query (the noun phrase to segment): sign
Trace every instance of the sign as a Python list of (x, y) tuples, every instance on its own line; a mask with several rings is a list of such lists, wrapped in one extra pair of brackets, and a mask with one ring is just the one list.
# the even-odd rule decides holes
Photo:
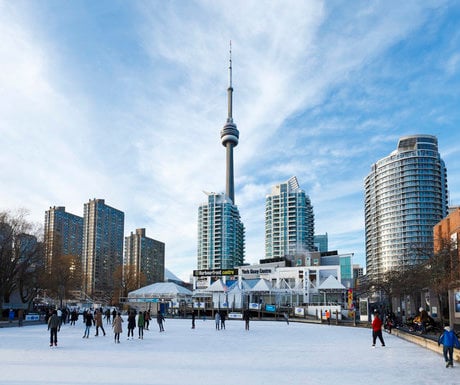
[(295, 316), (304, 316), (305, 314), (305, 309), (301, 307), (295, 307), (294, 312)]
[(348, 289), (347, 295), (348, 303), (348, 307), (349, 309), (353, 308), (353, 291), (352, 289)]
[[(145, 299), (144, 303), (145, 302), (147, 302), (156, 303), (161, 301), (157, 298), (151, 298), (149, 299)], [(138, 301), (141, 302), (141, 300)]]
[(270, 268), (241, 268), (241, 273), (244, 274), (248, 275), (250, 274), (257, 275), (264, 274), (268, 274), (272, 273), (272, 269)]
[(214, 277), (229, 276), (238, 275), (238, 269), (208, 269), (206, 270), (194, 270), (193, 272), (193, 276), (198, 277)]
[(243, 317), (242, 313), (232, 312), (231, 311), (228, 315), (228, 318), (231, 319), (242, 319)]
[(32, 314), (28, 314), (25, 316), (25, 320), (28, 321), (37, 321), (39, 320), (39, 316), (38, 314), (34, 314), (30, 313)]
[(270, 312), (275, 312), (276, 310), (276, 306), (274, 305), (267, 305), (269, 304), (265, 305), (265, 311)]
[(259, 310), (260, 308), (260, 304), (256, 303), (249, 303), (249, 308), (253, 310)]

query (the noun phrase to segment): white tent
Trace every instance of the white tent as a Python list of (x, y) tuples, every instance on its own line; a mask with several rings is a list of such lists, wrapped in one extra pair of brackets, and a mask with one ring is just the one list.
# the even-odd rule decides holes
[(191, 291), (184, 287), (172, 282), (160, 282), (153, 284), (149, 285), (128, 293), (128, 300), (138, 299), (136, 300), (145, 299), (162, 299), (166, 300), (179, 299), (191, 298), (193, 293)]
[(325, 280), (319, 285), (318, 290), (323, 291), (341, 291), (346, 289), (345, 286), (340, 283), (334, 276), (330, 275), (329, 275), (326, 280)]

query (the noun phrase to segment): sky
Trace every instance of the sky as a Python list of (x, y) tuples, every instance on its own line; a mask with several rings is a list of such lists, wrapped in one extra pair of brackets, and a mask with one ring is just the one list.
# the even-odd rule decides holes
[(294, 323), (287, 324), (281, 321), (250, 321), (250, 330), (245, 332), (243, 320), (227, 320), (225, 330), (216, 331), (214, 320), (197, 320), (195, 329), (191, 330), (191, 320), (167, 319), (164, 326), (165, 332), (159, 334), (156, 322), (150, 324), (150, 330), (144, 332), (144, 339), (138, 339), (138, 329), (134, 330), (135, 339), (127, 340), (126, 323), (125, 319), (119, 345), (114, 343), (111, 325), (105, 325), (106, 336), (95, 337), (93, 326), (88, 339), (82, 339), (84, 328), (81, 318), (75, 326), (64, 325), (58, 335), (58, 346), (49, 348), (49, 333), (45, 325), (6, 328), (0, 329), (1, 344), (0, 349), (0, 384), (17, 385), (77, 385), (81, 384), (108, 385), (144, 384), (167, 385), (186, 384), (190, 385), (241, 384), (263, 385), (280, 384), (335, 384), (352, 385), (365, 383), (419, 385), (439, 384), (450, 385), (458, 384), (458, 363), (452, 368), (446, 369), (442, 355), (384, 332), (385, 347), (381, 347), (379, 341), (373, 349), (371, 331), (367, 328)]
[(220, 132), (227, 119), (227, 96), (230, 40), (232, 45), (233, 81), (233, 117), (240, 133), (239, 145), (234, 149), (235, 197), (246, 231), (246, 263), (256, 263), (264, 257), (264, 222), (265, 198), (273, 186), (296, 176), (302, 189), (310, 196), (315, 216), (315, 234), (328, 233), (330, 250), (354, 254), (353, 262), (365, 267), (364, 208), (364, 180), (374, 163), (392, 152), (403, 135), (426, 134), (438, 136), (440, 153), (447, 166), (450, 205), (460, 204), (460, 95), (460, 3), (453, 1), (257, 1), (103, 1), (8, 1), (0, 0), (0, 184), (0, 210), (28, 210), (28, 220), (43, 226), (45, 211), (53, 206), (65, 206), (68, 212), (83, 216), (83, 204), (96, 197), (125, 213), (125, 235), (145, 227), (147, 236), (166, 243), (165, 267), (187, 282), (196, 265), (198, 206), (208, 200), (204, 192), (225, 192), (225, 150), (220, 141)]

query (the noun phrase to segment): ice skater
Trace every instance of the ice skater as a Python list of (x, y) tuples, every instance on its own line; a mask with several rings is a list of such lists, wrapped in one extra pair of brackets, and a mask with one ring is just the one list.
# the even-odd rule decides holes
[(164, 330), (163, 321), (164, 323), (165, 319), (163, 315), (160, 311), (158, 311), (157, 316), (157, 322), (159, 326), (160, 332), (163, 332)]
[(136, 320), (134, 311), (131, 311), (128, 316), (128, 326), (127, 324), (128, 332), (127, 339), (129, 339), (130, 335), (132, 340), (134, 337), (134, 330), (136, 326)]
[(250, 314), (249, 309), (245, 309), (247, 310), (244, 310), (243, 315), (243, 319), (245, 322), (245, 330), (249, 330), (249, 328)]
[(95, 318), (96, 332), (95, 336), (98, 336), (99, 334), (99, 329), (100, 327), (102, 331), (104, 336), (106, 335), (105, 331), (103, 327), (103, 320), (102, 311), (98, 309), (97, 309), (95, 313)]
[(87, 310), (85, 314), (84, 315), (85, 328), (85, 332), (82, 338), (89, 338), (90, 330), (94, 322), (94, 318), (93, 315), (90, 310)]
[(145, 322), (144, 318), (144, 314), (143, 312), (139, 312), (138, 317), (137, 323), (138, 329), (139, 339), (143, 339), (143, 333)]
[(116, 343), (120, 343), (120, 335), (122, 332), (122, 326), (123, 320), (121, 317), (120, 313), (117, 313), (117, 314), (113, 320), (112, 325), (114, 333), (114, 342)]
[(215, 314), (215, 324), (216, 330), (220, 330), (220, 326), (221, 318), (219, 311), (218, 310)]
[(50, 332), (50, 347), (54, 345), (55, 346), (57, 346), (57, 334), (60, 329), (60, 325), (61, 323), (56, 310), (54, 310), (51, 316), (48, 321), (48, 329)]
[(379, 339), (383, 348), (385, 345), (382, 334), (382, 321), (379, 316), (378, 312), (374, 312), (374, 318), (372, 322), (372, 334), (373, 340), (372, 347), (375, 347), (376, 339), (379, 338)]
[(447, 369), (449, 366), (453, 367), (453, 351), (454, 347), (460, 350), (460, 343), (454, 331), (449, 326), (445, 326), (443, 334), (438, 338), (438, 347), (441, 343), (443, 346), (443, 354)]

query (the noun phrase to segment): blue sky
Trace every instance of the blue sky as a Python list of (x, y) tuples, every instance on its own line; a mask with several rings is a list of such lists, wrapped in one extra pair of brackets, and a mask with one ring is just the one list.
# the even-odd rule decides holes
[(315, 234), (328, 233), (330, 249), (355, 254), (354, 262), (365, 266), (364, 233), (363, 181), (373, 163), (395, 150), (399, 136), (422, 133), (436, 135), (447, 170), (451, 205), (460, 204), (460, 28), (460, 3), (453, 1), (114, 1), (0, 1), (0, 182), (0, 210), (27, 208), (30, 220), (43, 225), (45, 209), (60, 204), (68, 211), (82, 216), (84, 203), (93, 198), (104, 198), (107, 204), (125, 212), (125, 234), (145, 226), (148, 236), (166, 242), (166, 267), (185, 280), (196, 266), (198, 206), (207, 200), (203, 191), (223, 192), (225, 188), (225, 151), (219, 137), (227, 115), (228, 51), (232, 39), (234, 118), (240, 132), (240, 141), (235, 150), (235, 196), (246, 230), (246, 260), (252, 264), (264, 257), (264, 206), (270, 187), (295, 175), (315, 206)]

